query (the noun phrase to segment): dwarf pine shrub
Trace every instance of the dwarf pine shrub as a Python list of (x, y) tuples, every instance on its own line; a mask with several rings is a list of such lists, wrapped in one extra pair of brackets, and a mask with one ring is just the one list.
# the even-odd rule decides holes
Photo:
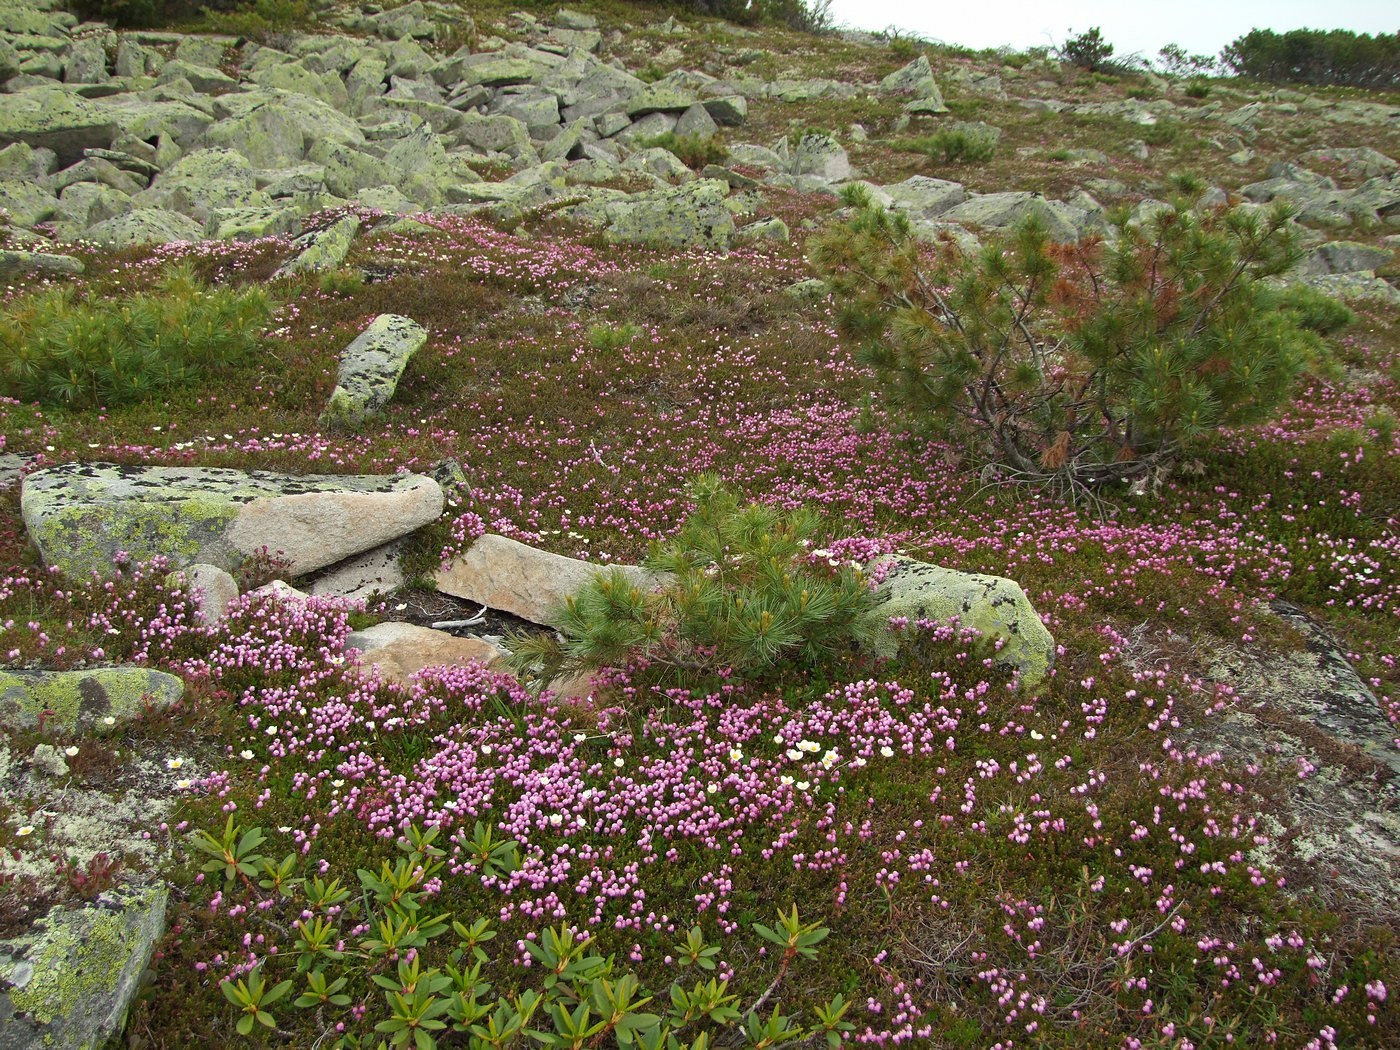
[(0, 394), (20, 400), (74, 408), (132, 403), (217, 370), (242, 363), (253, 354), (273, 309), (269, 297), (260, 288), (213, 288), (198, 281), (188, 266), (170, 268), (151, 293), (141, 293), (110, 301), (80, 298), (71, 287), (51, 288), (16, 298), (0, 316)]
[(1024, 478), (1073, 490), (1159, 475), (1180, 453), (1222, 427), (1266, 419), (1285, 401), (1303, 370), (1322, 350), (1316, 330), (1335, 321), (1338, 315), (1261, 280), (1289, 269), (1299, 257), (1288, 211), (1165, 209), (1143, 224), (1120, 223), (1114, 244), (1091, 239), (1077, 245), (1052, 245), (1043, 225), (1030, 221), (971, 255), (950, 244), (936, 250), (913, 239), (906, 218), (885, 212), (857, 188), (846, 196), (855, 213), (814, 242), (810, 256), (837, 296), (842, 332), (858, 341), (893, 405), (909, 410), (919, 423), (966, 441), (976, 453)]
[(759, 504), (743, 505), (712, 476), (703, 476), (691, 486), (696, 508), (673, 539), (653, 545), (644, 565), (668, 581), (654, 591), (638, 586), (617, 568), (604, 572), (568, 599), (559, 638), (549, 635), (512, 639), (515, 669), (546, 681), (563, 674), (643, 660), (652, 665), (701, 673), (728, 668), (740, 673), (757, 673), (783, 660), (811, 663), (848, 649), (873, 629), (861, 620), (878, 598), (859, 566), (812, 547), (823, 526), (820, 516), (808, 509), (783, 510)]
[(945, 163), (982, 162), (988, 161), (995, 155), (998, 135), (994, 132), (976, 129), (952, 128), (942, 129), (932, 134), (909, 140), (906, 148), (913, 152), (923, 153), (933, 160), (940, 160)]

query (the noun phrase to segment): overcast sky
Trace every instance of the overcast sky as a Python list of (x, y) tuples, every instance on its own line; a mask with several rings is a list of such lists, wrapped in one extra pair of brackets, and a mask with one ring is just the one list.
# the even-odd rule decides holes
[(1024, 0), (968, 0), (946, 5), (923, 0), (833, 0), (832, 11), (838, 24), (878, 31), (894, 26), (934, 40), (981, 49), (1006, 45), (1017, 48), (1052, 45), (1097, 25), (1118, 56), (1138, 52), (1151, 59), (1167, 43), (1178, 43), (1190, 53), (1216, 54), (1226, 45), (1255, 27), (1282, 32), (1296, 28), (1343, 29), (1374, 34), (1400, 32), (1400, 12), (1394, 0), (1236, 0), (1065, 0), (1059, 3)]

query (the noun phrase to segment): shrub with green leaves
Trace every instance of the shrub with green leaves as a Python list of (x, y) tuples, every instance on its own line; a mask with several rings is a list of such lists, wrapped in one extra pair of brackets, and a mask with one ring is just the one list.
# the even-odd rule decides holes
[(930, 428), (960, 436), (982, 457), (1026, 479), (1077, 492), (1112, 482), (1157, 480), (1175, 458), (1222, 426), (1265, 420), (1287, 399), (1299, 374), (1323, 351), (1316, 330), (1335, 320), (1310, 301), (1261, 280), (1289, 269), (1299, 257), (1288, 210), (1192, 210), (1184, 205), (1164, 209), (1142, 224), (1120, 223), (1114, 243), (1091, 239), (1077, 245), (1052, 244), (1043, 225), (1030, 221), (971, 255), (950, 244), (936, 250), (913, 239), (907, 219), (885, 212), (857, 188), (846, 195), (854, 215), (813, 242), (810, 256), (837, 296), (842, 332), (859, 341), (889, 400)]
[(694, 170), (701, 170), (707, 165), (721, 163), (728, 155), (727, 148), (714, 136), (678, 135), (673, 132), (666, 132), (640, 140), (639, 145), (648, 148), (661, 148), (670, 152), (685, 165)]
[[(515, 995), (492, 987), (491, 979), (507, 953), (489, 954), (498, 935), (490, 920), (443, 911), (433, 885), (442, 877), (445, 851), (435, 844), (442, 828), (410, 826), (396, 844), (403, 855), (357, 871), (358, 894), (324, 870), (309, 877), (292, 875), (305, 866), (293, 853), (280, 862), (255, 852), (266, 837), (260, 828), (243, 829), (230, 815), (221, 836), (200, 830), (190, 844), (213, 859), (204, 870), (217, 872), (234, 862), (225, 889), (241, 880), (266, 914), (286, 922), (296, 939), (290, 950), (268, 956), (218, 985), (237, 1016), (234, 1028), (243, 1037), (299, 1026), (304, 1017), (320, 1036), (315, 1043), (340, 1050), (381, 1047), (433, 1050), (440, 1045), (484, 1047), (533, 1046), (571, 1048), (606, 1045), (641, 1050), (700, 1050), (733, 1042), (757, 1048), (800, 1039), (837, 1048), (855, 1025), (844, 1019), (852, 1003), (841, 995), (816, 1008), (809, 1023), (774, 1009), (766, 1015), (759, 1010), (767, 996), (746, 1009), (719, 976), (672, 982), (664, 996), (648, 993), (635, 974), (596, 951), (588, 935), (563, 922), (521, 942), (537, 977)], [(771, 926), (753, 922), (750, 929), (779, 960), (771, 990), (776, 990), (795, 962), (815, 959), (830, 930), (815, 922), (803, 922), (795, 904)], [(673, 949), (682, 967), (714, 972), (717, 951), (697, 925)], [(491, 843), (490, 831), (477, 822), (474, 842), (486, 838), (484, 853), (503, 873), (520, 865), (518, 842)], [(484, 873), (490, 860), (475, 861)], [(267, 875), (253, 886), (253, 874)]]
[(220, 369), (245, 362), (254, 354), (273, 309), (268, 294), (257, 288), (213, 288), (198, 281), (188, 266), (170, 268), (153, 291), (109, 301), (80, 298), (71, 287), (56, 287), (17, 297), (0, 316), (0, 394), (22, 400), (75, 408), (133, 403)]
[(983, 130), (975, 128), (951, 128), (940, 130), (932, 134), (908, 140), (904, 147), (912, 152), (923, 153), (931, 159), (946, 163), (983, 162), (990, 160), (995, 154), (999, 136), (992, 130)]
[(1083, 69), (1093, 72), (1103, 69), (1114, 52), (1114, 46), (1103, 38), (1099, 27), (1092, 28), (1068, 39), (1056, 49), (1059, 58)]
[(740, 673), (759, 673), (785, 659), (810, 664), (851, 649), (874, 629), (861, 621), (878, 597), (859, 567), (813, 549), (822, 530), (821, 516), (805, 508), (782, 510), (760, 504), (743, 505), (711, 475), (694, 481), (690, 492), (697, 507), (674, 538), (653, 546), (644, 564), (666, 582), (652, 591), (638, 585), (619, 569), (604, 571), (568, 600), (561, 627), (562, 640), (552, 635), (517, 637), (510, 642), (515, 669), (547, 681), (564, 674), (622, 664), (638, 659), (663, 667), (702, 672), (728, 668)]

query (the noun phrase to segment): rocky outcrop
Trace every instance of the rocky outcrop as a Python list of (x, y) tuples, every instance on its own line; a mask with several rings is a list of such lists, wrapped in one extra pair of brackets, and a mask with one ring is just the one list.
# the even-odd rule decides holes
[(70, 464), (30, 474), (22, 484), (21, 507), (28, 534), (46, 561), (71, 577), (111, 573), (120, 551), (139, 561), (162, 555), (178, 567), (203, 561), (230, 571), (249, 557), (265, 553), (284, 558), (293, 574), (309, 573), (400, 537), (438, 518), (443, 508), (443, 494), (438, 482), (423, 476), (297, 476), (208, 468), (128, 467), (99, 464)]
[(340, 354), (336, 387), (321, 418), (323, 424), (353, 426), (372, 418), (386, 406), (395, 393), (399, 379), (413, 356), (427, 341), (427, 331), (410, 318), (392, 314), (380, 315)]

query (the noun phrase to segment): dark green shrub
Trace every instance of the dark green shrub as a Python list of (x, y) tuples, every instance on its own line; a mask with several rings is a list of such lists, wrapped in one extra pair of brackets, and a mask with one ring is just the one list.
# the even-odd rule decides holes
[(941, 129), (933, 134), (909, 140), (902, 147), (911, 152), (923, 153), (931, 159), (945, 163), (972, 163), (989, 161), (996, 154), (997, 136), (993, 133), (961, 128)]
[(721, 163), (728, 155), (727, 148), (714, 136), (705, 137), (694, 135), (677, 135), (673, 132), (665, 132), (661, 134), (640, 140), (639, 145), (648, 148), (662, 148), (670, 152), (689, 168), (699, 171), (708, 165)]
[(1330, 334), (1352, 323), (1355, 319), (1353, 312), (1341, 302), (1314, 288), (1304, 285), (1291, 285), (1280, 295), (1280, 308), (1290, 313), (1300, 327), (1324, 335)]
[(1211, 90), (1211, 86), (1207, 78), (1203, 76), (1197, 76), (1190, 79), (1183, 90), (1186, 96), (1195, 99), (1202, 99), (1208, 96)]
[(1164, 74), (1170, 77), (1200, 76), (1214, 70), (1215, 60), (1212, 56), (1199, 54), (1189, 54), (1179, 45), (1172, 43), (1160, 49), (1158, 54), (1159, 66)]
[(188, 266), (170, 268), (151, 293), (141, 293), (113, 301), (82, 301), (71, 288), (53, 288), (15, 298), (0, 317), (0, 393), (17, 399), (72, 407), (113, 406), (142, 400), (162, 390), (192, 381), (205, 373), (246, 361), (258, 347), (261, 332), (271, 316), (272, 304), (261, 288), (213, 288), (198, 281)]
[(1181, 126), (1169, 120), (1147, 126), (1142, 129), (1142, 140), (1150, 146), (1160, 147), (1170, 145), (1178, 139), (1181, 131)]
[(1096, 72), (1102, 69), (1114, 52), (1114, 46), (1103, 39), (1099, 26), (1068, 39), (1055, 50), (1058, 58), (1090, 72)]
[(861, 340), (863, 355), (893, 402), (930, 428), (952, 433), (1021, 477), (1076, 492), (1107, 483), (1156, 478), (1178, 455), (1222, 426), (1265, 419), (1287, 399), (1298, 376), (1322, 348), (1297, 311), (1281, 308), (1291, 296), (1260, 279), (1283, 272), (1299, 259), (1287, 209), (1258, 214), (1239, 209), (1198, 213), (1168, 207), (1139, 226), (1120, 223), (1116, 244), (1051, 245), (1043, 226), (1032, 222), (970, 256), (947, 244), (936, 257), (912, 238), (907, 218), (886, 213), (857, 188), (846, 193), (857, 213), (813, 242), (811, 260), (834, 289), (844, 334)]
[(741, 673), (759, 673), (784, 659), (812, 663), (848, 649), (875, 629), (861, 619), (878, 599), (858, 567), (812, 547), (822, 525), (818, 514), (804, 508), (789, 512), (758, 504), (744, 506), (712, 476), (703, 476), (691, 485), (696, 508), (673, 539), (653, 546), (644, 564), (650, 570), (670, 577), (652, 592), (633, 584), (621, 570), (604, 571), (568, 600), (561, 629), (563, 641), (550, 634), (511, 639), (515, 669), (547, 681), (568, 673), (618, 665), (640, 658), (654, 665), (699, 673), (729, 668)]
[(1400, 85), (1400, 33), (1370, 35), (1341, 30), (1330, 31), (1299, 29), (1277, 34), (1269, 30), (1254, 29), (1234, 41), (1221, 52), (1221, 65), (1232, 74), (1274, 82), (1293, 82), (1317, 85), (1339, 85), (1393, 90)]

